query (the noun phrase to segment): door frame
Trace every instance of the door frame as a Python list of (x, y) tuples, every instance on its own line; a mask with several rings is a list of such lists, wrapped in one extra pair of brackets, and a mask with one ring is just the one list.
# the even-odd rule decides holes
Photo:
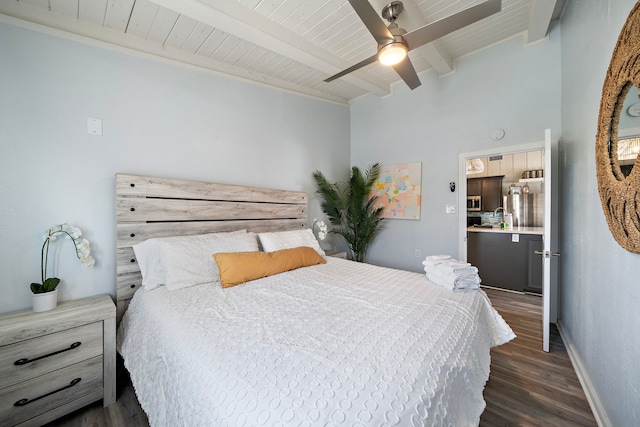
[(459, 191), (458, 198), (459, 214), (458, 219), (459, 223), (458, 252), (458, 259), (466, 262), (467, 258), (467, 222), (466, 195), (467, 191), (466, 160), (479, 157), (487, 157), (505, 154), (512, 154), (530, 151), (544, 150), (545, 146), (545, 141), (543, 139), (539, 141), (510, 146), (498, 147), (471, 152), (459, 153), (459, 166), (458, 187)]

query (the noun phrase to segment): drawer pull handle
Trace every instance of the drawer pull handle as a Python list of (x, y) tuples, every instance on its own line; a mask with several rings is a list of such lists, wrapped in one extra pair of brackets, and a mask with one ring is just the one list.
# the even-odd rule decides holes
[(14, 403), (14, 406), (19, 407), (24, 406), (28, 404), (36, 401), (46, 397), (74, 386), (74, 385), (78, 384), (81, 380), (81, 378), (76, 378), (71, 381), (69, 385), (62, 387), (58, 389), (45, 394), (33, 399), (22, 399)]
[(75, 349), (81, 345), (81, 342), (74, 342), (68, 348), (35, 358), (31, 359), (26, 358), (20, 359), (14, 362), (14, 365), (19, 366), (49, 357), (58, 354), (71, 350)]

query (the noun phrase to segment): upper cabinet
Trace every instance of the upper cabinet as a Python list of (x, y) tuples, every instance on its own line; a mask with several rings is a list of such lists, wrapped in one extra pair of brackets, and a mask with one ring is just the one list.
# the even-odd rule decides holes
[(482, 181), (479, 179), (468, 179), (467, 182), (467, 196), (481, 196), (482, 194)]
[(493, 177), (467, 179), (467, 195), (480, 195), (482, 204), (481, 210), (486, 212), (493, 211), (502, 205), (502, 188), (503, 176), (491, 176)]
[[(481, 171), (476, 173), (467, 173), (468, 185), (471, 179), (478, 178), (500, 176), (504, 176), (502, 184), (502, 190), (503, 194), (508, 194), (510, 184), (518, 184), (523, 172), (529, 170), (536, 170), (544, 168), (544, 158), (542, 149), (533, 151), (487, 157), (480, 158), (482, 168), (477, 160), (475, 163), (468, 163), (467, 171)], [(537, 185), (541, 188), (534, 188), (533, 184), (529, 184), (533, 193), (542, 191), (541, 184)], [(478, 195), (481, 193), (473, 194), (468, 191), (468, 195)]]
[(503, 176), (492, 177), (484, 178), (482, 184), (482, 211), (493, 211), (499, 207), (502, 207), (503, 194), (502, 190)]
[[(487, 157), (483, 157), (479, 159), (483, 167), (479, 167), (480, 163), (475, 163), (469, 164), (468, 168), (467, 178), (477, 178), (503, 175), (505, 183), (510, 183), (517, 182), (522, 176), (522, 172), (529, 170), (543, 169), (544, 165), (543, 150), (533, 151)], [(470, 173), (474, 171), (481, 171), (476, 173)]]

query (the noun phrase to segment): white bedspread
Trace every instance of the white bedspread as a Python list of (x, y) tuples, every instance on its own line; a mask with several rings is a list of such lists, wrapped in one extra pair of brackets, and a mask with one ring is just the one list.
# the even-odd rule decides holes
[(151, 426), (444, 426), (476, 426), (485, 405), (482, 392), (489, 375), (490, 347), (512, 340), (513, 332), (492, 307), (483, 291), (453, 292), (428, 282), (424, 275), (352, 262), (330, 257), (327, 264), (303, 268), (223, 290), (219, 285), (200, 285), (172, 292), (162, 288), (136, 293), (118, 330), (118, 346), (143, 409), (147, 412)]

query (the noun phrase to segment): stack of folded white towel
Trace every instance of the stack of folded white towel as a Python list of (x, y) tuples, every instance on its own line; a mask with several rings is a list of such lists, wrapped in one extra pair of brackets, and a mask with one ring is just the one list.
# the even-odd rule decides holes
[(447, 289), (458, 291), (477, 289), (481, 282), (477, 267), (473, 266), (469, 263), (463, 262), (452, 258), (448, 255), (433, 255), (427, 257), (422, 263), (428, 279), (434, 283)]

